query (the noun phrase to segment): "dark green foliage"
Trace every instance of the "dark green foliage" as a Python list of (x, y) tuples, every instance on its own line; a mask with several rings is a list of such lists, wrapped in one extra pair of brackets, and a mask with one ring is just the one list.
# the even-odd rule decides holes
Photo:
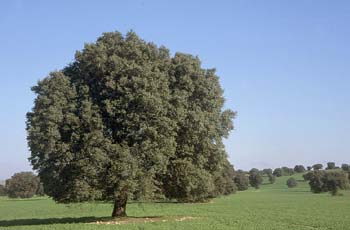
[(325, 172), (318, 170), (314, 170), (316, 171), (312, 171), (306, 174), (307, 176), (303, 177), (310, 182), (309, 183), (312, 192), (316, 193), (320, 193), (326, 191), (325, 189), (324, 191), (323, 183), (321, 179), (324, 173)]
[(172, 162), (171, 176), (169, 177), (169, 181), (167, 182), (166, 193), (165, 192), (166, 197), (176, 197), (178, 201), (183, 202), (187, 202), (206, 201), (214, 191), (214, 185), (212, 175), (206, 171), (202, 169), (196, 167), (192, 164), (185, 160), (178, 160)]
[(336, 162), (328, 162), (327, 165), (326, 170), (331, 170), (336, 168), (335, 163)]
[(294, 167), (294, 171), (297, 173), (302, 173), (306, 171), (305, 167), (302, 165), (297, 165)]
[(259, 189), (261, 184), (262, 184), (263, 180), (263, 179), (260, 173), (258, 172), (260, 171), (251, 170), (249, 174), (249, 181), (250, 185), (256, 189)]
[(40, 183), (38, 177), (31, 172), (22, 172), (18, 173), (15, 173), (10, 179), (6, 180), (6, 184), (5, 186), (7, 195), (11, 198), (29, 198), (33, 197), (36, 193)]
[(239, 170), (235, 172), (235, 174), (234, 181), (237, 187), (238, 191), (243, 191), (248, 189), (249, 185), (249, 179), (247, 173), (241, 170)]
[(265, 175), (269, 175), (273, 173), (272, 169), (270, 168), (266, 169), (263, 169), (262, 171)]
[(349, 181), (348, 174), (344, 172), (331, 171), (329, 172), (325, 172), (322, 177), (321, 180), (323, 184), (323, 190), (325, 191), (329, 191), (334, 197), (334, 195), (338, 195), (339, 190), (342, 189), (344, 190), (349, 188)]
[(252, 168), (249, 172), (249, 174), (259, 174), (262, 172), (260, 170), (256, 168)]
[(303, 177), (305, 181), (309, 181), (311, 178), (313, 174), (313, 171), (309, 171), (305, 174), (303, 174)]
[[(228, 162), (222, 139), (226, 137), (233, 128), (232, 120), (236, 114), (229, 110), (222, 110), (224, 102), (223, 93), (214, 69), (203, 69), (198, 58), (188, 54), (176, 53), (174, 57), (170, 57), (168, 49), (141, 40), (133, 31), (124, 36), (117, 32), (103, 34), (96, 43), (86, 44), (83, 50), (76, 53), (74, 62), (61, 71), (52, 73), (32, 89), (37, 95), (33, 111), (27, 114), (28, 141), (31, 152), (30, 160), (44, 185), (45, 193), (58, 202), (64, 203), (96, 200), (115, 201), (115, 207), (112, 216), (125, 216), (125, 207), (127, 199), (155, 199), (164, 195), (168, 198), (187, 202), (202, 201), (220, 193), (226, 194), (234, 190), (228, 179), (231, 175), (224, 170)], [(225, 183), (224, 189), (218, 187), (221, 182)]]
[(347, 171), (345, 172), (350, 172), (350, 165), (348, 164), (342, 164), (341, 166), (342, 170)]
[(272, 184), (274, 184), (276, 180), (276, 176), (271, 174), (268, 174), (269, 182)]
[(274, 168), (273, 175), (275, 175), (277, 177), (281, 177), (282, 175), (282, 169), (280, 168), (276, 168), (275, 170)]
[(237, 191), (237, 187), (235, 183), (234, 182), (234, 169), (232, 165), (228, 162), (223, 166), (222, 170), (214, 174), (214, 181), (215, 189), (214, 187), (213, 197), (221, 195), (228, 195), (236, 192)]
[(315, 170), (304, 175), (304, 178), (309, 181), (309, 184), (312, 192), (317, 193), (325, 192), (329, 192), (333, 195), (337, 195), (339, 190), (342, 189), (348, 189), (349, 187), (349, 182), (350, 178), (348, 173), (341, 171), (327, 171)]
[(293, 188), (297, 186), (297, 180), (296, 182), (295, 178), (292, 177), (290, 178), (286, 181), (286, 183), (288, 187), (289, 188)]
[(315, 170), (320, 170), (324, 167), (323, 166), (322, 164), (316, 164), (311, 167)]
[(281, 168), (282, 172), (282, 175), (285, 176), (290, 176), (294, 174), (294, 172), (293, 168), (283, 167)]
[(5, 186), (1, 184), (0, 185), (0, 196), (6, 196), (7, 195)]
[(307, 166), (307, 171), (311, 171), (312, 170), (312, 166)]

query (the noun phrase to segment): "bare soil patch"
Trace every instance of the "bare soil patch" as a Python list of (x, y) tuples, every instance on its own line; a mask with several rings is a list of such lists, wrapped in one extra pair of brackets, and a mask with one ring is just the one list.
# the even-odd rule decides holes
[(93, 222), (87, 223), (89, 224), (108, 225), (122, 225), (126, 224), (143, 223), (162, 222), (175, 221), (180, 222), (184, 221), (188, 221), (198, 219), (198, 217), (184, 216), (166, 217), (153, 216), (149, 217), (124, 217), (106, 220), (101, 220)]

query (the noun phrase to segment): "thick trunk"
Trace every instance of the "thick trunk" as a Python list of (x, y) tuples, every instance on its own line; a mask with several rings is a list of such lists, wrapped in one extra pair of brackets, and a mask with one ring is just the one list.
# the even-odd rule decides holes
[(114, 205), (114, 206), (112, 214), (112, 217), (122, 217), (126, 216), (126, 209), (127, 199), (127, 195), (128, 194), (124, 193), (115, 198)]

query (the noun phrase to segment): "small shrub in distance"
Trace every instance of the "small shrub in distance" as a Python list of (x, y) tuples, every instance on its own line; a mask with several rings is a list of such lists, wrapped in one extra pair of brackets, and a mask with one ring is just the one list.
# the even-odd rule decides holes
[(293, 188), (297, 186), (297, 180), (296, 182), (295, 178), (292, 177), (288, 179), (286, 183), (288, 187), (289, 188)]
[(276, 180), (276, 176), (271, 174), (268, 174), (269, 182), (272, 184), (274, 184)]

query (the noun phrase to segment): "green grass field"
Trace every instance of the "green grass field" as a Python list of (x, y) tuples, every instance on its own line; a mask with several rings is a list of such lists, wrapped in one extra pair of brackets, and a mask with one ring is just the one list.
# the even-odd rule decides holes
[[(285, 184), (288, 177), (280, 177), (273, 185), (265, 184), (258, 190), (252, 189), (232, 195), (215, 199), (211, 203), (199, 204), (155, 203), (129, 203), (127, 209), (128, 215), (134, 218), (128, 219), (131, 223), (118, 225), (92, 224), (91, 223), (108, 218), (112, 209), (112, 204), (84, 204), (68, 206), (56, 204), (48, 198), (14, 199), (0, 198), (0, 229), (11, 229), (15, 230), (26, 229), (102, 229), (211, 229), (238, 229), (242, 230), (249, 229), (283, 230), (287, 229), (296, 230), (328, 229), (341, 230), (350, 229), (350, 192), (343, 192), (343, 196), (332, 197), (328, 194), (312, 194), (306, 182), (299, 182), (298, 188), (288, 189)], [(148, 217), (155, 222), (144, 223), (144, 217)], [(184, 217), (192, 217), (194, 218), (180, 221)], [(296, 175), (296, 179), (301, 180), (301, 175)]]

